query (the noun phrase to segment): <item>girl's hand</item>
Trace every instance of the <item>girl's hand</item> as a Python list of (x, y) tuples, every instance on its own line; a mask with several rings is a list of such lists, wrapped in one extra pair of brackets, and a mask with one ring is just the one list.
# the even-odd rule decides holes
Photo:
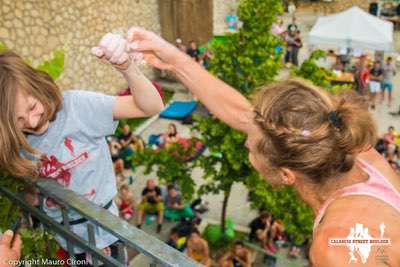
[(131, 64), (131, 59), (127, 52), (127, 42), (121, 35), (111, 33), (107, 33), (107, 34), (103, 36), (98, 45), (98, 46), (92, 48), (92, 53), (100, 59), (106, 60), (119, 70), (123, 71), (128, 69)]
[(128, 32), (126, 38), (129, 44), (128, 47), (128, 51), (138, 53), (142, 53), (145, 61), (152, 66), (162, 70), (170, 70), (174, 65), (184, 61), (187, 59), (187, 56), (176, 48), (175, 46), (169, 43), (159, 36), (153, 32), (137, 27), (131, 27)]

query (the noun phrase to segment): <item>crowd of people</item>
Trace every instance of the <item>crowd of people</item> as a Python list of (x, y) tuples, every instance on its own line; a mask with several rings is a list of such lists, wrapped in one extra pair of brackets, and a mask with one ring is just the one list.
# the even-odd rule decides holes
[[(167, 244), (186, 254), (189, 257), (207, 267), (213, 266), (226, 267), (251, 267), (253, 262), (251, 251), (245, 245), (243, 241), (237, 240), (232, 244), (231, 248), (226, 251), (219, 258), (212, 258), (210, 250), (207, 240), (202, 237), (199, 231), (196, 227), (192, 227), (189, 232), (186, 233), (186, 236), (181, 234), (182, 230), (178, 230), (177, 228), (173, 228), (168, 241)], [(183, 226), (183, 232), (186, 230)]]
[(136, 215), (136, 225), (140, 228), (147, 214), (153, 215), (157, 215), (157, 232), (161, 231), (164, 218), (178, 221), (183, 218), (192, 218), (199, 214), (199, 207), (202, 214), (206, 209), (204, 205), (200, 207), (202, 201), (197, 200), (192, 203), (184, 203), (177, 184), (167, 184), (164, 188), (159, 187), (153, 179), (147, 180), (146, 185), (142, 192), (139, 204), (135, 205), (134, 197), (132, 189), (133, 177), (130, 172), (132, 164), (131, 160), (131, 156), (135, 153), (142, 150), (147, 146), (155, 150), (157, 150), (171, 146), (172, 144), (179, 143), (187, 144), (188, 138), (181, 136), (178, 132), (175, 123), (170, 123), (164, 133), (151, 135), (147, 143), (139, 136), (134, 135), (128, 124), (121, 125), (121, 131), (119, 135), (108, 136), (107, 139), (110, 153), (112, 158), (118, 191), (115, 201), (119, 207), (120, 217), (129, 221)]
[(392, 107), (392, 103), (393, 79), (396, 74), (396, 69), (393, 62), (393, 58), (389, 56), (384, 59), (382, 53), (377, 52), (373, 57), (354, 51), (348, 49), (337, 54), (333, 50), (329, 50), (326, 57), (321, 61), (319, 62), (320, 66), (333, 71), (335, 77), (332, 82), (352, 84), (357, 91), (368, 99), (370, 108), (374, 110), (377, 105), (382, 105), (385, 101), (388, 108)]

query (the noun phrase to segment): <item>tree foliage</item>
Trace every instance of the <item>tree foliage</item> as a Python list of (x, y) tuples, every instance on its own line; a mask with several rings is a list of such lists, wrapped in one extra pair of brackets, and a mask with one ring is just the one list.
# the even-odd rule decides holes
[[(274, 79), (281, 67), (281, 55), (274, 49), (280, 44), (280, 40), (271, 34), (270, 29), (277, 16), (282, 10), (280, 1), (274, 0), (244, 0), (239, 2), (238, 13), (239, 18), (243, 23), (243, 27), (236, 33), (228, 33), (224, 42), (216, 43), (212, 48), (214, 57), (211, 61), (210, 72), (230, 85), (246, 96), (252, 95), (257, 88)], [(200, 193), (218, 193), (222, 191), (224, 195), (224, 202), (221, 217), (222, 232), (225, 228), (226, 208), (232, 185), (237, 182), (250, 184), (259, 176), (251, 166), (248, 159), (248, 152), (244, 145), (246, 136), (232, 129), (218, 119), (212, 118), (197, 118), (194, 129), (199, 131), (204, 142), (212, 152), (218, 152), (218, 156), (214, 153), (199, 158), (199, 164), (204, 170), (204, 178), (206, 182), (200, 189)]]
[(300, 67), (293, 69), (292, 74), (299, 77), (306, 79), (310, 81), (314, 84), (334, 94), (337, 94), (345, 90), (351, 89), (353, 87), (350, 85), (333, 85), (331, 81), (336, 76), (331, 70), (318, 66), (317, 61), (321, 58), (326, 57), (326, 52), (322, 50), (314, 50), (311, 54), (301, 65)]
[(191, 200), (195, 192), (195, 184), (191, 175), (194, 167), (194, 163), (193, 158), (196, 154), (196, 150), (195, 143), (199, 140), (193, 138), (189, 141), (188, 146), (183, 146), (182, 144), (178, 143), (171, 144), (161, 149), (154, 149), (150, 147), (145, 148), (143, 151), (137, 151), (132, 158), (133, 167), (134, 171), (138, 166), (145, 166), (144, 174), (148, 174), (156, 169), (157, 176), (164, 184), (176, 184), (179, 186), (183, 199), (187, 201)]

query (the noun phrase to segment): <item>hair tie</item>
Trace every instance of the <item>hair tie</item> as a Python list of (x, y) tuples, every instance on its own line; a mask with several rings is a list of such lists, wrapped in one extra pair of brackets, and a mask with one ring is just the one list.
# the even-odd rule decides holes
[(307, 137), (308, 137), (312, 134), (311, 133), (309, 130), (305, 129), (302, 131), (302, 136)]
[(328, 119), (331, 124), (336, 128), (339, 129), (341, 128), (343, 124), (342, 120), (338, 115), (336, 111), (332, 111), (328, 113)]

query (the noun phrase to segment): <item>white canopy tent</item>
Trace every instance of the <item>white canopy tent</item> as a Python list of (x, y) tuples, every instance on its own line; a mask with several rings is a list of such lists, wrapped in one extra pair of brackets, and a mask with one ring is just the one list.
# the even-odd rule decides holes
[(309, 44), (316, 45), (328, 45), (332, 46), (356, 49), (368, 49), (382, 51), (392, 51), (393, 45), (393, 23), (378, 18), (364, 11), (358, 7), (355, 6), (340, 13), (319, 18), (309, 33)]

